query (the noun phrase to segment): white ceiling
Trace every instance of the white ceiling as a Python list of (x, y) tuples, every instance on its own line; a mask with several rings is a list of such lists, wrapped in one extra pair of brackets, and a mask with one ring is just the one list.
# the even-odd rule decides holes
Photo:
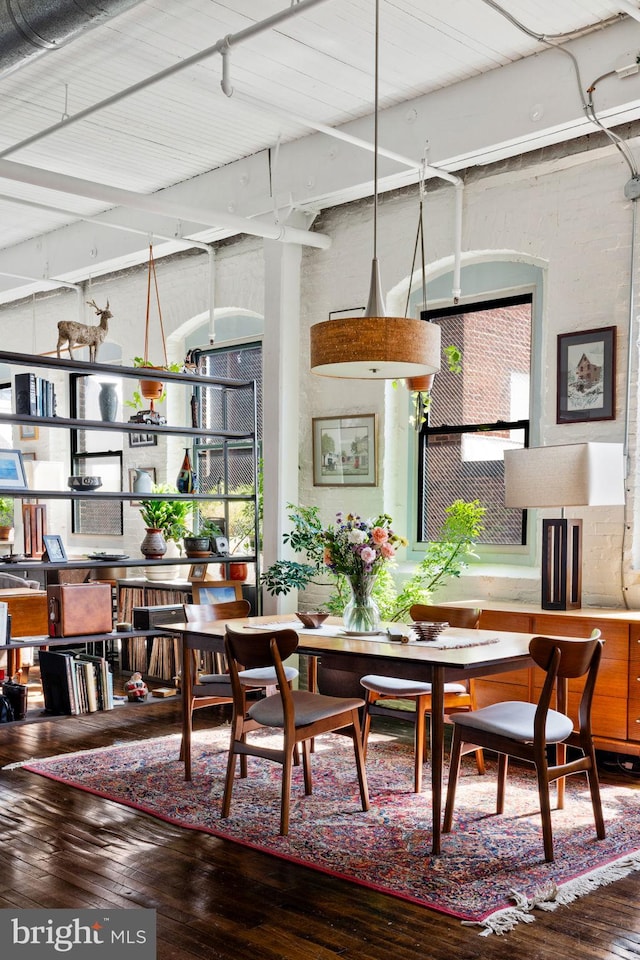
[[(338, 128), (371, 144), (373, 137), (374, 0), (313, 0), (313, 6), (268, 0), (143, 0), (131, 9), (4, 74), (0, 60), (0, 299), (7, 300), (47, 286), (45, 278), (77, 280), (111, 267), (144, 258), (150, 232), (160, 240), (177, 236), (212, 240), (243, 231), (241, 217), (258, 217), (257, 232), (297, 210), (308, 213), (371, 192), (372, 153), (317, 131), (317, 125)], [(402, 156), (381, 162), (382, 189), (414, 181), (427, 144), (429, 161), (451, 171), (591, 131), (581, 99), (592, 80), (635, 62), (640, 52), (640, 4), (635, 0), (501, 0), (526, 32), (500, 12), (492, 0), (380, 0), (380, 145)], [(640, 75), (622, 79), (615, 73), (596, 84), (595, 105), (607, 126), (640, 118)], [(199, 60), (198, 54), (291, 6), (294, 16), (232, 44), (228, 62), (234, 93), (230, 98), (221, 90), (222, 58), (217, 52)], [(565, 40), (575, 62), (540, 39), (580, 30), (584, 35)], [(147, 86), (144, 81), (165, 70), (169, 76)], [(173, 67), (190, 58), (195, 62), (173, 72)], [(120, 95), (137, 83), (141, 88), (120, 99)], [(109, 97), (117, 101), (93, 111)]]

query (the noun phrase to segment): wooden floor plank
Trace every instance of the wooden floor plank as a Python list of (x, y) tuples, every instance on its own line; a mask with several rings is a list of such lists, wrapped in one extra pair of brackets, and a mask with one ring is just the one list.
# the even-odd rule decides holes
[[(480, 937), (478, 930), (451, 918), (210, 836), (184, 830), (83, 792), (17, 769), (0, 772), (0, 908), (105, 906), (155, 908), (158, 912), (158, 960), (331, 960), (414, 960), (418, 956), (436, 960), (474, 960), (513, 960), (514, 955), (533, 960), (552, 960), (561, 955), (585, 960), (636, 960), (640, 954), (640, 874), (636, 873), (554, 912), (536, 914), (536, 923), (522, 924), (505, 937)], [(146, 705), (128, 704), (106, 713), (8, 724), (0, 726), (0, 765), (174, 733), (180, 728), (180, 702), (159, 700)], [(224, 722), (225, 711), (200, 710), (196, 725)]]

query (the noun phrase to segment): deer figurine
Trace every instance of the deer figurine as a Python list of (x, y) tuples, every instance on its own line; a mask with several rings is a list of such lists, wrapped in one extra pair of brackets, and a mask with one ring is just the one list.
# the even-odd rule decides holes
[(70, 356), (73, 360), (73, 346), (89, 346), (89, 362), (95, 362), (99, 345), (103, 343), (108, 332), (108, 320), (113, 316), (109, 309), (109, 300), (103, 310), (93, 301), (87, 301), (87, 305), (92, 306), (100, 319), (99, 324), (93, 325), (70, 321), (58, 321), (57, 357), (60, 357), (62, 347), (66, 342)]

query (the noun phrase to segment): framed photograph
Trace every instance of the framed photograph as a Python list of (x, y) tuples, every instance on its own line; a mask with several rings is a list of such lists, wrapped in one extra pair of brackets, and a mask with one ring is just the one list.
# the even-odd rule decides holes
[(19, 430), (19, 435), (21, 440), (37, 440), (39, 437), (39, 428), (34, 425), (20, 425)]
[(315, 486), (377, 486), (377, 445), (376, 441), (377, 419), (375, 414), (343, 417), (323, 418), (313, 418), (313, 478)]
[(12, 449), (0, 449), (0, 489), (16, 488), (24, 490), (28, 489), (28, 486), (21, 451)]
[(129, 447), (153, 446), (157, 444), (157, 433), (130, 432), (129, 435)]
[(558, 339), (557, 380), (557, 423), (564, 423), (615, 419), (615, 374), (616, 326), (612, 326), (569, 334), (559, 334)]
[(205, 581), (207, 578), (206, 574), (207, 574), (208, 563), (205, 562), (201, 563), (192, 564), (189, 570), (188, 579), (192, 581)]
[[(129, 491), (134, 493), (134, 483), (138, 470), (144, 471), (150, 476), (152, 484), (155, 486), (156, 482), (156, 467), (142, 466), (138, 468), (129, 468), (128, 472), (129, 484)], [(129, 504), (133, 507), (139, 507), (142, 501), (131, 500)]]
[(67, 555), (63, 544), (62, 539), (59, 535), (48, 535), (44, 534), (42, 539), (45, 552), (43, 559), (52, 562), (63, 562), (67, 561)]
[(193, 581), (192, 588), (193, 602), (198, 604), (215, 603), (242, 599), (242, 584), (238, 581), (219, 581)]

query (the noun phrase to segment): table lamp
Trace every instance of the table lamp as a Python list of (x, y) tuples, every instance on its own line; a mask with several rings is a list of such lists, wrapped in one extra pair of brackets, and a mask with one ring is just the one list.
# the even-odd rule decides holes
[(564, 508), (571, 506), (607, 506), (624, 504), (624, 461), (623, 444), (592, 442), (505, 451), (505, 506), (510, 507), (562, 507), (561, 519), (544, 519), (542, 529), (542, 608), (550, 610), (576, 609), (581, 606), (582, 555), (581, 533), (582, 521), (564, 518)]

